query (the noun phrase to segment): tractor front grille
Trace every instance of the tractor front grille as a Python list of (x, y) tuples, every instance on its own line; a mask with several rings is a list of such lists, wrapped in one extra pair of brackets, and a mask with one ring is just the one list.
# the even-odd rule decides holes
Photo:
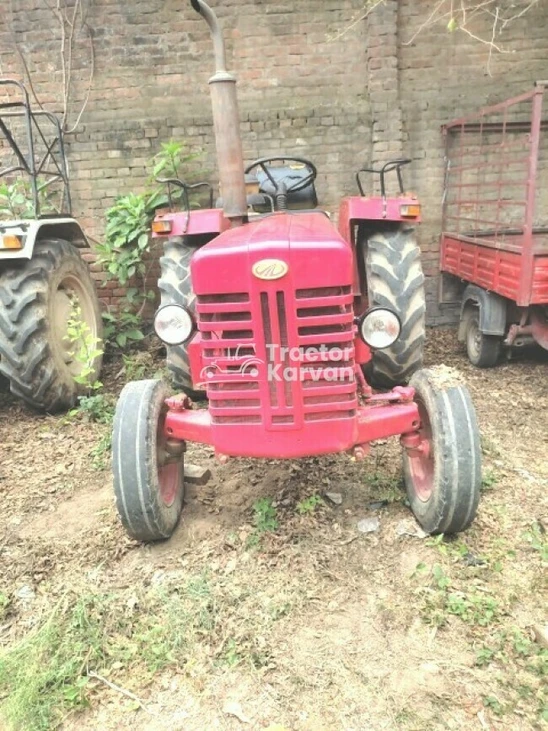
[(350, 286), (292, 290), (273, 283), (256, 292), (197, 296), (197, 310), (202, 341), (202, 381), (206, 383), (213, 424), (262, 424), (265, 429), (274, 430), (301, 429), (307, 422), (353, 418), (357, 405), (354, 365), (352, 295)]
[(197, 296), (197, 309), (202, 340), (202, 357), (203, 367), (201, 379), (206, 385), (213, 423), (221, 424), (261, 424), (261, 405), (254, 334), (255, 330), (250, 305), (250, 297), (246, 292), (234, 294), (207, 295)]

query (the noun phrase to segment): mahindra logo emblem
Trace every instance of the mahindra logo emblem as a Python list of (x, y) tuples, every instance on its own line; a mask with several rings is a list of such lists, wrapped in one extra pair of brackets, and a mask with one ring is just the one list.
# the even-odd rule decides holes
[(274, 280), (279, 279), (285, 275), (288, 271), (288, 266), (286, 262), (278, 259), (266, 259), (256, 262), (252, 268), (253, 275), (262, 280)]

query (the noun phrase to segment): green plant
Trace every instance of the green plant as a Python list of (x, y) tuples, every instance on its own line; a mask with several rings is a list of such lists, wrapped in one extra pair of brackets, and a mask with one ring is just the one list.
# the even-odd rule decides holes
[(476, 666), (483, 667), (489, 665), (496, 655), (496, 651), (490, 647), (484, 646), (479, 649), (476, 653)]
[[(130, 343), (142, 340), (144, 336), (142, 328), (142, 313), (146, 302), (154, 298), (154, 292), (147, 289), (147, 258), (151, 251), (150, 229), (157, 208), (180, 200), (182, 190), (176, 189), (169, 197), (164, 185), (154, 183), (153, 188), (140, 193), (131, 192), (117, 198), (114, 204), (106, 212), (105, 240), (96, 246), (99, 261), (107, 272), (107, 281), (114, 279), (126, 290), (123, 304), (116, 313), (110, 312), (104, 313), (105, 329), (105, 340), (116, 347), (124, 348)], [(183, 174), (188, 180), (193, 177), (188, 166), (202, 156), (201, 152), (190, 153), (184, 142), (170, 141), (161, 145), (161, 149), (147, 164), (151, 170), (151, 182), (161, 175), (167, 178), (180, 178)], [(126, 286), (136, 278), (142, 282), (142, 288)]]
[(473, 593), (467, 594), (461, 592), (448, 594), (445, 601), (445, 608), (448, 613), (459, 617), (469, 625), (487, 626), (500, 617), (500, 609), (497, 601), (494, 597), (480, 593)]
[[(425, 621), (436, 626), (443, 626), (450, 615), (458, 617), (467, 624), (473, 626), (485, 627), (501, 619), (502, 612), (498, 601), (491, 595), (479, 590), (475, 591), (459, 591), (453, 587), (451, 580), (441, 565), (435, 564), (432, 569), (430, 585), (425, 587), (422, 591), (425, 601), (421, 611)], [(413, 575), (419, 577), (420, 573), (416, 570)]]
[(154, 209), (151, 205), (153, 195), (149, 193), (130, 193), (116, 199), (115, 204), (106, 211), (106, 220), (105, 241), (96, 247), (99, 254), (99, 262), (104, 265), (107, 273), (117, 280), (123, 287), (134, 275), (145, 275), (145, 264), (142, 256), (150, 250), (149, 230)]
[(365, 476), (365, 480), (375, 493), (375, 500), (386, 501), (387, 503), (402, 502), (404, 495), (401, 486), (401, 477), (389, 474), (381, 469), (372, 472), (366, 471)]
[(160, 365), (156, 362), (152, 353), (147, 351), (139, 351), (126, 354), (122, 354), (123, 367), (125, 379), (129, 381), (140, 380), (146, 378), (162, 378), (163, 374), (163, 365)]
[(502, 453), (500, 448), (497, 442), (493, 439), (485, 434), (481, 433), (481, 450), (483, 454), (494, 457), (501, 457)]
[(257, 533), (261, 534), (269, 532), (273, 532), (277, 530), (279, 525), (277, 517), (277, 511), (271, 498), (260, 498), (253, 504), (254, 522)]
[(529, 544), (534, 551), (538, 552), (540, 558), (543, 563), (548, 563), (548, 537), (544, 526), (539, 522), (534, 522), (531, 526), (529, 530), (525, 532), (523, 537)]
[(468, 547), (464, 544), (458, 541), (447, 539), (444, 534), (439, 534), (439, 535), (429, 538), (424, 543), (429, 547), (437, 548), (441, 555), (450, 557), (456, 559), (462, 558), (464, 556), (469, 553)]
[(34, 214), (34, 208), (31, 199), (31, 192), (29, 186), (23, 181), (18, 180), (13, 183), (4, 183), (0, 184), (0, 217), (6, 219), (31, 218)]
[(498, 481), (498, 477), (494, 469), (486, 469), (483, 473), (482, 477), (481, 488), (484, 491), (490, 490), (494, 488)]
[(314, 512), (318, 506), (323, 505), (323, 500), (320, 495), (314, 494), (296, 504), (296, 508), (297, 512), (301, 515), (309, 514)]
[(432, 572), (433, 578), (439, 590), (444, 590), (448, 588), (450, 584), (450, 579), (445, 573), (443, 569), (438, 563), (433, 566)]
[(226, 642), (226, 646), (223, 659), (226, 664), (230, 667), (234, 667), (241, 663), (242, 658), (238, 650), (238, 646), (235, 640), (231, 638)]
[[(90, 706), (90, 687), (95, 672), (108, 677), (113, 665), (120, 667), (127, 664), (153, 673), (169, 665), (182, 666), (189, 658), (189, 649), (204, 636), (215, 634), (218, 609), (206, 576), (192, 576), (172, 591), (164, 587), (157, 587), (136, 595), (121, 594), (88, 592), (80, 596), (65, 594), (51, 611), (46, 621), (16, 644), (0, 649), (0, 714), (2, 729), (33, 731), (49, 731), (60, 726), (69, 715)], [(221, 637), (215, 636), (217, 644)]]
[(79, 398), (78, 406), (69, 412), (70, 417), (81, 416), (92, 422), (107, 424), (111, 424), (113, 419), (115, 406), (113, 397), (103, 393), (98, 393), (88, 396), (83, 396)]
[(87, 596), (71, 606), (62, 599), (53, 610), (48, 619), (38, 630), (27, 635), (17, 644), (0, 653), (0, 693), (2, 714), (10, 727), (27, 731), (45, 731), (58, 726), (62, 717), (72, 710), (86, 707), (88, 703), (86, 692), (89, 679), (83, 674), (88, 664), (92, 666), (104, 658), (103, 638), (101, 630), (101, 618), (96, 602)]
[(110, 453), (112, 448), (112, 431), (110, 428), (105, 431), (96, 444), (90, 451), (90, 456), (92, 460), (92, 466), (94, 470), (100, 471), (105, 469), (107, 465), (107, 457)]
[[(0, 184), (0, 219), (27, 219), (36, 217), (36, 213), (33, 200), (31, 187), (29, 182), (25, 180), (17, 180), (12, 183), (5, 183)], [(40, 207), (40, 213), (43, 214), (50, 212), (59, 212), (58, 208), (52, 203), (54, 194), (50, 195), (47, 189), (43, 188), (38, 190), (38, 196)]]
[(117, 313), (107, 312), (103, 313), (104, 332), (105, 340), (113, 346), (120, 348), (125, 348), (129, 342), (138, 342), (144, 339), (144, 334), (142, 330), (142, 325), (141, 316), (130, 308), (126, 299), (126, 303)]
[(73, 379), (90, 391), (102, 388), (102, 383), (96, 379), (94, 364), (97, 358), (102, 355), (101, 340), (93, 335), (83, 317), (80, 305), (73, 298), (69, 315), (65, 337), (72, 349), (69, 355), (81, 365), (80, 371)]
[(152, 158), (152, 177), (155, 182), (158, 177), (173, 178), (182, 179), (183, 174), (187, 180), (191, 180), (194, 176), (189, 170), (189, 164), (202, 157), (201, 151), (193, 153), (189, 151), (185, 142), (180, 142), (172, 140), (166, 143), (162, 143), (160, 151)]
[(504, 708), (500, 701), (494, 696), (486, 696), (483, 701), (485, 707), (493, 711), (494, 715), (500, 716), (504, 714)]
[(427, 573), (428, 571), (428, 567), (424, 562), (420, 562), (418, 563), (417, 563), (411, 575), (411, 578), (417, 578)]
[(485, 644), (476, 652), (476, 665), (482, 667), (494, 662), (499, 666), (507, 666), (506, 672), (515, 680), (506, 685), (504, 701), (491, 695), (486, 705), (496, 713), (503, 708), (512, 708), (515, 712), (532, 711), (542, 720), (548, 720), (545, 714), (548, 707), (547, 685), (545, 679), (548, 675), (548, 651), (532, 641), (522, 629), (515, 627), (509, 627), (490, 634), (490, 645)]

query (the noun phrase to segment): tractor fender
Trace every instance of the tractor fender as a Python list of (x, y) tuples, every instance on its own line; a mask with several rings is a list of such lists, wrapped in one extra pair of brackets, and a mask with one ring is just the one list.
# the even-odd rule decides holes
[(458, 338), (460, 341), (464, 341), (467, 322), (467, 312), (472, 304), (479, 308), (479, 328), (481, 332), (487, 335), (502, 336), (506, 333), (506, 310), (507, 304), (504, 298), (475, 285), (468, 285), (464, 291), (462, 299)]
[(62, 239), (79, 248), (90, 247), (86, 237), (79, 223), (71, 217), (60, 217), (56, 218), (49, 218), (26, 220), (0, 222), (0, 234), (10, 234), (18, 236), (24, 245), (19, 249), (0, 249), (0, 262), (15, 259), (31, 259), (36, 242), (44, 238), (57, 238)]

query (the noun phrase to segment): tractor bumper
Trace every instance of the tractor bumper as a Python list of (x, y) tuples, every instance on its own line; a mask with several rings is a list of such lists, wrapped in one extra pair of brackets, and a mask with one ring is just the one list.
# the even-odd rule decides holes
[(214, 424), (209, 410), (193, 410), (187, 397), (177, 397), (166, 400), (169, 410), (165, 422), (165, 430), (167, 438), (211, 445), (219, 455), (277, 459), (306, 457), (353, 450), (357, 447), (363, 447), (376, 440), (418, 432), (420, 421), (418, 408), (414, 400), (414, 389), (401, 387), (387, 393), (377, 394), (368, 399), (366, 405), (357, 407), (352, 418), (335, 419), (308, 423), (302, 430), (286, 429), (266, 430), (259, 424)]

